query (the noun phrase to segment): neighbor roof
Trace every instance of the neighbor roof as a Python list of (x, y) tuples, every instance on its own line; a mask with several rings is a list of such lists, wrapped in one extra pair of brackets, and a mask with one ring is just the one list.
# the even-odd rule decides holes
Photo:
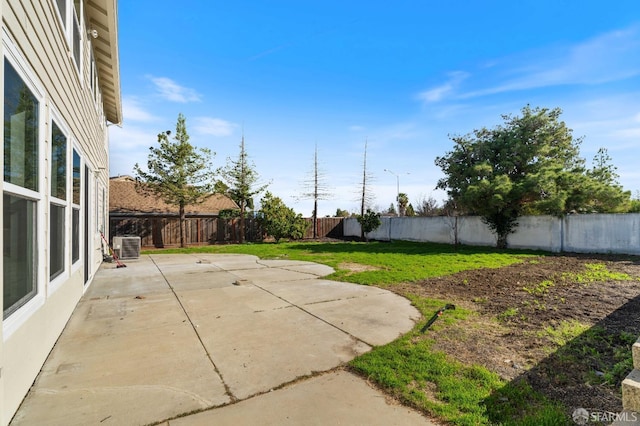
[[(168, 214), (178, 214), (178, 207), (167, 204), (157, 197), (142, 194), (135, 189), (135, 180), (129, 176), (121, 176), (110, 178), (109, 201), (109, 213), (147, 214), (159, 215)], [(216, 215), (222, 210), (239, 208), (235, 202), (225, 195), (219, 194), (214, 194), (209, 197), (202, 204), (186, 206), (185, 211), (187, 215), (207, 214), (212, 215)]]

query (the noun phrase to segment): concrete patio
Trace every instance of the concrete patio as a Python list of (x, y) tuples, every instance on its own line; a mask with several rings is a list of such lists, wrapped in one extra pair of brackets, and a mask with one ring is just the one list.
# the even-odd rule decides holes
[(383, 289), (321, 279), (333, 270), (317, 263), (282, 260), (262, 260), (248, 255), (171, 255), (157, 254), (126, 262), (127, 268), (116, 268), (114, 264), (104, 264), (78, 306), (11, 424), (16, 425), (132, 425), (155, 424), (182, 425), (233, 424), (345, 424), (390, 425), (431, 424), (422, 414), (392, 402), (362, 379), (339, 367), (375, 346), (390, 342), (413, 327), (420, 314), (407, 300)]

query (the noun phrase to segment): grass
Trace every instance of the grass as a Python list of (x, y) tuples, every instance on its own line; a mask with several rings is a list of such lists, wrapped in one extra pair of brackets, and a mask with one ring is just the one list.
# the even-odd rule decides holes
[(563, 279), (575, 281), (579, 283), (588, 284), (596, 282), (611, 281), (629, 281), (634, 279), (631, 276), (625, 273), (615, 272), (609, 271), (604, 263), (596, 263), (592, 264), (585, 264), (585, 272), (574, 274), (563, 274)]
[[(449, 245), (398, 241), (391, 242), (340, 242), (336, 243), (316, 242), (263, 243), (235, 245), (215, 245), (161, 250), (162, 253), (238, 253), (249, 254), (268, 259), (285, 259), (309, 261), (325, 264), (334, 268), (336, 272), (327, 278), (336, 280), (347, 281), (365, 285), (389, 286), (401, 282), (414, 282), (433, 277), (452, 274), (462, 271), (480, 268), (500, 268), (533, 256), (533, 252), (513, 251), (501, 251), (486, 247), (457, 247)], [(347, 263), (367, 265), (376, 269), (357, 272), (340, 266)], [(143, 254), (157, 253), (157, 250), (143, 252)]]
[[(501, 424), (506, 425), (551, 425), (568, 424), (562, 408), (520, 381), (505, 382), (496, 374), (480, 366), (463, 364), (444, 353), (432, 348), (434, 342), (428, 331), (421, 334), (420, 329), (432, 315), (447, 303), (410, 294), (411, 302), (420, 310), (425, 319), (406, 335), (384, 346), (380, 346), (350, 362), (351, 369), (375, 382), (389, 393), (410, 405), (452, 424), (463, 425)], [(238, 253), (255, 255), (261, 258), (313, 261), (333, 267), (336, 272), (327, 278), (369, 285), (388, 287), (401, 283), (419, 281), (427, 278), (480, 268), (499, 268), (542, 254), (522, 251), (501, 251), (484, 247), (456, 247), (448, 245), (397, 241), (389, 243), (378, 242), (362, 243), (295, 242), (275, 244), (271, 243), (193, 247), (185, 249), (162, 250), (161, 253)], [(457, 322), (476, 313), (459, 307), (445, 313), (430, 328), (455, 327)], [(343, 265), (356, 263), (369, 266), (376, 269), (356, 272)], [(503, 321), (518, 313), (515, 309), (503, 313)], [(142, 253), (159, 253), (155, 250)]]
[(554, 344), (558, 346), (563, 346), (572, 340), (589, 330), (590, 326), (582, 323), (576, 320), (564, 321), (555, 326), (547, 326), (537, 334), (540, 337), (545, 337)]
[[(432, 350), (433, 338), (419, 332), (421, 323), (414, 330), (399, 339), (352, 360), (349, 364), (355, 371), (373, 381), (406, 404), (456, 425), (511, 424), (564, 424), (565, 418), (562, 408), (548, 401), (523, 382), (506, 383), (496, 374), (483, 367), (475, 365), (465, 365), (451, 358), (442, 352)], [(426, 318), (443, 305), (443, 301), (413, 296), (411, 300)], [(474, 313), (459, 308), (454, 311), (448, 311), (431, 328), (446, 327)]]
[(511, 307), (502, 312), (503, 313), (498, 314), (497, 319), (500, 321), (505, 322), (514, 317), (518, 315), (519, 309), (514, 307)]
[(551, 280), (544, 280), (541, 282), (533, 287), (523, 287), (523, 290), (530, 294), (540, 296), (545, 294), (548, 293), (550, 287), (552, 287), (556, 284)]

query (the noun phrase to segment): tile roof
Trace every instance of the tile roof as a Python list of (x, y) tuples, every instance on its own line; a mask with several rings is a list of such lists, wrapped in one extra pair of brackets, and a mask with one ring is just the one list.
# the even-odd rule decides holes
[[(151, 214), (157, 215), (166, 214), (178, 214), (178, 207), (167, 204), (157, 197), (144, 195), (138, 192), (135, 187), (135, 180), (129, 176), (119, 176), (110, 179), (109, 199), (109, 213), (116, 213)], [(197, 205), (186, 206), (185, 211), (187, 215), (194, 214), (207, 214), (214, 215), (218, 214), (220, 210), (231, 209), (238, 209), (237, 204), (226, 195), (218, 194), (213, 194), (204, 203)]]

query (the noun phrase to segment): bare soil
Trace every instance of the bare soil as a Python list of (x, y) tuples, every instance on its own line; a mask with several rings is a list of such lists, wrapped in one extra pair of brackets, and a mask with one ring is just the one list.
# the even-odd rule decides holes
[[(523, 380), (549, 398), (562, 404), (570, 414), (577, 407), (594, 410), (616, 412), (621, 411), (621, 381), (629, 371), (630, 345), (640, 333), (640, 257), (581, 255), (550, 255), (529, 258), (522, 263), (496, 269), (480, 269), (393, 287), (394, 291), (404, 295), (412, 294), (441, 300), (477, 312), (455, 325), (428, 330), (436, 339), (436, 347), (466, 364), (480, 364), (497, 373), (512, 384)], [(585, 273), (588, 264), (605, 264), (608, 271), (629, 274), (629, 279), (580, 282), (579, 275)], [(565, 342), (556, 342), (547, 330), (580, 323), (587, 331), (573, 335)]]

